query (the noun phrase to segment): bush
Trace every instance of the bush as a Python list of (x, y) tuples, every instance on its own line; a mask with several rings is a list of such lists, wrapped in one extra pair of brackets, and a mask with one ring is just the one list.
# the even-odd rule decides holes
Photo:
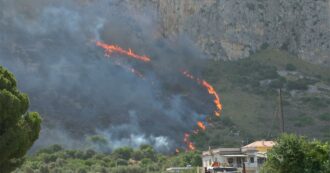
[(60, 145), (56, 144), (54, 145), (53, 145), (47, 148), (43, 149), (42, 149), (37, 153), (41, 154), (39, 153), (45, 153), (50, 154), (60, 151), (64, 150), (62, 149), (64, 148)]
[(326, 113), (319, 115), (319, 119), (323, 121), (330, 121), (330, 113)]
[(147, 158), (145, 158), (141, 160), (141, 164), (144, 166), (149, 165), (153, 163), (151, 159)]
[(286, 79), (282, 77), (279, 78), (274, 80), (273, 80), (270, 82), (269, 87), (275, 89), (283, 88), (286, 83)]
[(314, 123), (314, 119), (312, 117), (308, 117), (308, 116), (303, 115), (301, 116), (297, 119), (296, 120), (295, 124), (293, 124), (297, 127), (304, 127), (308, 125), (313, 125)]
[(329, 161), (330, 149), (330, 145), (327, 143), (323, 143), (319, 141), (309, 141), (305, 138), (294, 135), (284, 134), (277, 140), (277, 144), (268, 152), (268, 158), (261, 172), (270, 173), (328, 173), (330, 170)]
[(84, 168), (79, 168), (77, 172), (78, 173), (87, 173), (87, 170)]
[(328, 106), (328, 102), (329, 100), (325, 98), (319, 97), (305, 97), (301, 99), (303, 103), (305, 103), (309, 104), (315, 108), (326, 108)]
[(47, 166), (41, 166), (39, 169), (40, 173), (49, 173), (50, 172)]
[(129, 147), (121, 147), (123, 148), (119, 148), (115, 150), (114, 150), (113, 154), (115, 158), (119, 158), (127, 160), (130, 158), (131, 158), (132, 152), (133, 154), (133, 149)]
[(97, 153), (93, 150), (89, 149), (85, 152), (84, 159), (86, 159), (91, 158)]
[(116, 160), (116, 165), (120, 166), (124, 166), (128, 165), (128, 161), (124, 159), (120, 159), (120, 158)]
[(290, 63), (286, 65), (286, 70), (289, 71), (295, 71), (296, 69), (296, 67), (292, 64)]
[(261, 49), (267, 49), (269, 46), (270, 45), (266, 42), (261, 45)]
[(143, 153), (139, 150), (137, 150), (133, 152), (132, 155), (132, 159), (139, 161), (140, 160), (143, 158)]
[(127, 167), (121, 167), (113, 168), (109, 171), (112, 173), (144, 173), (148, 172), (143, 168), (134, 166), (129, 166)]
[(293, 81), (289, 81), (287, 84), (287, 88), (290, 90), (306, 90), (308, 89), (308, 85), (304, 80), (298, 79), (300, 80)]
[(43, 156), (42, 154), (43, 162), (46, 163), (55, 162), (56, 161), (58, 157), (56, 155), (48, 154), (44, 154)]

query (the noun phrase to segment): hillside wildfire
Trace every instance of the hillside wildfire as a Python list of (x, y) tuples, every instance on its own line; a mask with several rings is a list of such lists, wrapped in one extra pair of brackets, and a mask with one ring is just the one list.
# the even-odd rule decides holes
[(133, 0), (0, 0), (0, 173), (168, 173), (172, 172), (189, 173), (214, 173), (219, 172), (256, 173), (330, 173), (330, 31), (330, 0)]

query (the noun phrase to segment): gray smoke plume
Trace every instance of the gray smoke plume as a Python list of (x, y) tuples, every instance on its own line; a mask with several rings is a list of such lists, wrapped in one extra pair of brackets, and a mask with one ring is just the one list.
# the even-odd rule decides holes
[[(197, 85), (180, 75), (180, 69), (191, 69), (198, 74), (195, 64), (200, 64), (202, 55), (190, 41), (183, 36), (169, 40), (164, 39), (158, 31), (157, 16), (151, 9), (142, 13), (135, 12), (123, 2), (104, 0), (95, 1), (79, 0), (15, 0), (0, 0), (0, 64), (6, 67), (16, 75), (20, 89), (28, 94), (30, 98), (30, 109), (41, 113), (44, 119), (40, 138), (34, 146), (34, 149), (57, 143), (69, 148), (84, 147), (88, 145), (86, 139), (90, 135), (102, 135), (108, 142), (107, 149), (112, 149), (123, 145), (136, 146), (146, 143), (154, 145), (159, 151), (167, 151), (182, 144), (182, 137), (184, 132), (189, 131), (194, 127), (199, 114), (212, 112), (212, 106), (208, 105), (210, 98), (205, 96), (206, 92)], [(151, 56), (152, 60), (150, 65), (115, 54), (109, 58), (105, 58), (103, 50), (95, 45), (94, 40), (101, 40), (107, 43), (117, 44), (127, 49), (131, 48), (138, 54)], [(146, 76), (144, 81), (114, 62), (119, 62), (139, 70)]]

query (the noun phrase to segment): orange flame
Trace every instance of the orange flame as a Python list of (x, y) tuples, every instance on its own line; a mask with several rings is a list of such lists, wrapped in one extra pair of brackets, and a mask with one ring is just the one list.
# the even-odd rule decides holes
[(198, 127), (204, 131), (206, 130), (206, 127), (203, 122), (199, 121), (197, 123)]
[(184, 136), (184, 141), (185, 143), (189, 141), (189, 136), (191, 136), (187, 133), (185, 133)]
[(221, 113), (222, 109), (222, 105), (220, 101), (220, 97), (219, 96), (215, 90), (212, 85), (211, 85), (207, 82), (204, 80), (203, 79), (202, 85), (207, 88), (208, 92), (215, 97), (214, 102), (215, 106), (216, 104), (217, 110), (214, 111), (215, 115), (219, 117)]
[(186, 133), (184, 135), (184, 141), (187, 146), (187, 151), (194, 151), (196, 149), (195, 145), (191, 142), (189, 138), (190, 136), (190, 134)]
[(115, 52), (121, 54), (131, 57), (144, 62), (150, 62), (151, 60), (150, 58), (144, 55), (142, 56), (135, 53), (130, 49), (126, 50), (122, 48), (119, 46), (115, 45), (111, 45), (104, 43), (100, 41), (96, 41), (96, 45), (103, 48), (104, 49), (107, 56), (108, 56)]
[(191, 141), (190, 143), (189, 141), (188, 146), (189, 151), (194, 151), (196, 149), (193, 143)]
[(220, 117), (222, 109), (223, 109), (222, 105), (220, 101), (220, 98), (218, 94), (212, 85), (210, 84), (206, 81), (195, 77), (187, 71), (185, 70), (181, 72), (183, 73), (182, 74), (188, 78), (194, 80), (199, 84), (206, 88), (208, 91), (208, 93), (214, 97), (214, 101), (213, 101), (217, 109), (217, 110), (214, 111), (214, 114), (218, 117)]

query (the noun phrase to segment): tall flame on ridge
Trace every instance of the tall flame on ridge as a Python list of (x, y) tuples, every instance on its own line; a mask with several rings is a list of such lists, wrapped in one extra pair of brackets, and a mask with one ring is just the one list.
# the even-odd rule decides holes
[(202, 79), (197, 78), (188, 72), (189, 71), (184, 70), (186, 71), (182, 71), (182, 74), (188, 78), (194, 80), (199, 84), (201, 85), (208, 90), (208, 93), (214, 97), (214, 99), (213, 101), (217, 109), (217, 110), (214, 111), (214, 114), (218, 117), (220, 117), (222, 109), (223, 108), (221, 102), (220, 103), (220, 98), (218, 94), (212, 85), (210, 84), (206, 81)]
[(216, 104), (217, 110), (214, 111), (215, 115), (219, 117), (221, 114), (222, 109), (222, 105), (220, 101), (220, 97), (219, 96), (212, 85), (210, 85), (207, 81), (203, 80), (202, 83), (203, 86), (206, 87), (209, 93), (210, 94), (214, 96), (215, 97), (214, 102), (215, 106)]

